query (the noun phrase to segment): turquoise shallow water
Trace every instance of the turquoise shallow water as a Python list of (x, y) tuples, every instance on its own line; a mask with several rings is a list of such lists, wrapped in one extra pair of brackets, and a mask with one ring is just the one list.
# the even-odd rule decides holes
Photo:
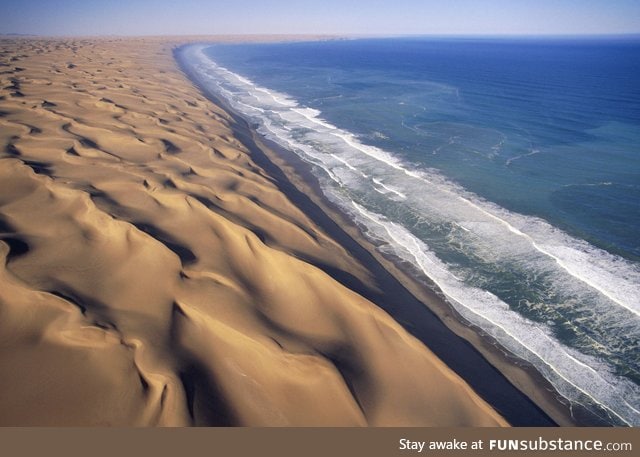
[(631, 40), (560, 40), (386, 39), (277, 44), (213, 45), (188, 48), (189, 60), (209, 90), (225, 100), (263, 134), (307, 160), (326, 195), (352, 217), (389, 257), (411, 265), (417, 277), (431, 277), (462, 316), (495, 337), (503, 346), (534, 364), (567, 398), (613, 424), (640, 424), (640, 127), (640, 42)]

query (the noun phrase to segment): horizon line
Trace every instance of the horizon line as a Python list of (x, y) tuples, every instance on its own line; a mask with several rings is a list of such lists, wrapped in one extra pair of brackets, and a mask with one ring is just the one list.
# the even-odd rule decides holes
[(606, 37), (615, 38), (633, 37), (640, 38), (640, 31), (638, 32), (594, 33), (541, 33), (537, 34), (527, 33), (408, 33), (330, 33), (326, 32), (316, 33), (312, 32), (306, 33), (269, 32), (265, 33), (258, 32), (254, 33), (210, 33), (158, 34), (152, 33), (144, 34), (42, 34), (7, 32), (0, 33), (0, 37), (27, 37), (50, 38), (87, 37), (110, 37), (133, 38), (156, 37), (227, 37), (269, 36), (310, 37), (310, 36), (340, 38), (417, 38), (421, 37), (434, 38), (602, 38)]

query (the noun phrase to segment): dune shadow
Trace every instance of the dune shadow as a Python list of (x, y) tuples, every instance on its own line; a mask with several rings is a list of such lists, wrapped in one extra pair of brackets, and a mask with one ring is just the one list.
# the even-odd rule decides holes
[(35, 173), (52, 177), (53, 175), (52, 165), (49, 163), (39, 161), (25, 160), (24, 159), (23, 163), (31, 168)]
[(172, 236), (161, 229), (151, 224), (140, 222), (130, 221), (134, 226), (152, 237), (163, 244), (180, 258), (183, 265), (188, 265), (197, 261), (197, 256), (189, 248), (182, 244)]
[(162, 142), (166, 152), (169, 154), (177, 154), (182, 151), (181, 150), (180, 148), (170, 141), (165, 139), (161, 139)]

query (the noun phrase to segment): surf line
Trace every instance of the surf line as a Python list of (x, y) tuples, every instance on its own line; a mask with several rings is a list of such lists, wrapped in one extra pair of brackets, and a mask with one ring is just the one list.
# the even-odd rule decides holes
[[(384, 222), (379, 219), (367, 210), (354, 202), (352, 203), (358, 212), (368, 219), (384, 229), (388, 236), (397, 244), (405, 249), (413, 256), (415, 261), (426, 276), (436, 283), (449, 299), (453, 300), (470, 312), (502, 331), (523, 348), (535, 356), (561, 379), (612, 415), (616, 417), (624, 423), (630, 426), (631, 423), (610, 407), (592, 395), (594, 394), (587, 391), (570, 380), (553, 365), (540, 354), (528, 346), (515, 335), (505, 328), (479, 312), (465, 305), (451, 290), (429, 274), (428, 270), (415, 253), (392, 233)], [(562, 353), (574, 362), (588, 369), (599, 377), (605, 384), (610, 385), (607, 381), (600, 376), (598, 372), (591, 367), (578, 360), (563, 350), (561, 344), (552, 339), (548, 336), (544, 335), (552, 344), (556, 349), (560, 349)], [(625, 401), (625, 405), (635, 412), (639, 412)], [(573, 403), (580, 403), (574, 399), (568, 398)], [(416, 251), (422, 251), (416, 243)], [(552, 379), (548, 380), (554, 384)], [(411, 238), (414, 243), (415, 239)], [(442, 270), (442, 268), (434, 264)], [(450, 274), (446, 269), (446, 273)]]

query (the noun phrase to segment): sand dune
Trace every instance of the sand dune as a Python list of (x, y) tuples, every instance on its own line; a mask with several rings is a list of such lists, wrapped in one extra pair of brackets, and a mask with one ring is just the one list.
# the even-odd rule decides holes
[(0, 425), (238, 425), (261, 426), (300, 425), (506, 425), (505, 421), (455, 374), (376, 305), (342, 285), (318, 266), (345, 272), (374, 288), (370, 272), (317, 226), (279, 190), (274, 179), (254, 162), (248, 149), (233, 133), (233, 118), (202, 96), (172, 61), (172, 41), (157, 39), (117, 39), (19, 40), (1, 40), (0, 63)]

